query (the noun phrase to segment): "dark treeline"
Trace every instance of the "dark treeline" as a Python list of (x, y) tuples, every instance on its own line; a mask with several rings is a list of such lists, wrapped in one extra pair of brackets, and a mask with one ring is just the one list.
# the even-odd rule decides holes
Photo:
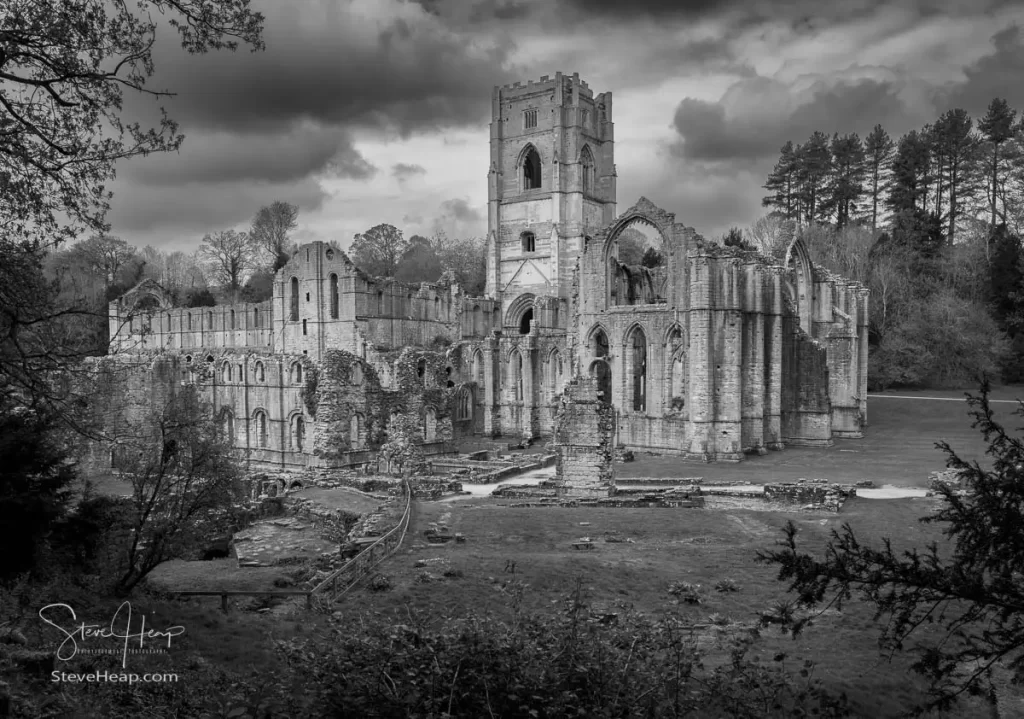
[(948, 109), (934, 122), (895, 139), (879, 124), (863, 139), (856, 133), (841, 135), (816, 131), (802, 144), (786, 143), (764, 186), (769, 193), (762, 201), (772, 212), (749, 229), (745, 240), (769, 252), (781, 252), (795, 235), (803, 239), (817, 265), (865, 283), (871, 290), (871, 386), (969, 386), (981, 372), (1013, 382), (1024, 380), (1024, 269), (1020, 237), (1024, 216), (1024, 118), (997, 97), (977, 123), (961, 108)]

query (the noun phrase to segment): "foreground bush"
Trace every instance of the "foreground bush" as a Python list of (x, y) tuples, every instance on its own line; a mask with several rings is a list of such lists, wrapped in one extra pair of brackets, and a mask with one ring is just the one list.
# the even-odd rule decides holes
[(476, 615), (438, 621), (433, 627), (418, 623), (414, 615), (404, 614), (404, 623), (394, 625), (388, 616), (370, 616), (357, 625), (349, 621), (325, 639), (280, 644), (290, 666), (309, 681), (306, 696), (312, 698), (314, 716), (403, 717), (500, 717), (504, 719), (586, 717), (778, 717), (847, 715), (845, 698), (829, 697), (812, 676), (809, 662), (791, 671), (781, 657), (766, 667), (747, 656), (757, 637), (755, 629), (743, 629), (718, 643), (698, 642), (697, 632), (679, 616), (653, 620), (627, 611), (614, 623), (592, 621), (578, 587), (561, 611), (543, 615), (521, 613), (515, 596), (523, 587), (512, 583), (514, 610), (510, 619)]

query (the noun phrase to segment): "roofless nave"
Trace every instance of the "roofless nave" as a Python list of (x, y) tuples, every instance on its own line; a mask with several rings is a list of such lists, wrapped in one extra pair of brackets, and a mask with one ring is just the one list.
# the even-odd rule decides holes
[[(425, 452), (440, 452), (446, 442), (470, 435), (547, 437), (552, 433), (560, 392), (575, 374), (590, 374), (615, 412), (619, 447), (731, 461), (791, 445), (829, 445), (834, 437), (859, 437), (866, 418), (868, 292), (864, 287), (813, 267), (799, 242), (784, 261), (708, 241), (644, 198), (617, 214), (612, 93), (594, 94), (578, 76), (557, 75), (496, 88), (491, 100), (486, 296), (470, 297), (449, 281), (413, 286), (365, 275), (341, 252), (320, 241), (304, 245), (276, 275), (272, 301), (191, 309), (173, 308), (159, 285), (146, 281), (110, 305), (111, 353), (124, 360), (146, 354), (145, 370), (131, 379), (140, 411), (183, 382), (198, 380), (236, 443), (256, 462), (286, 467), (359, 465), (384, 442), (394, 414), (418, 416)], [(624, 251), (623, 230), (639, 222), (652, 229), (658, 245), (638, 264)]]

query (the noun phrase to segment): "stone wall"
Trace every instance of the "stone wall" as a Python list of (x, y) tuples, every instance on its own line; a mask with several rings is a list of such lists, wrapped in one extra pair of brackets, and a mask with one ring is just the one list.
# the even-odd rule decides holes
[(556, 464), (556, 483), (559, 487), (558, 495), (572, 497), (608, 497), (614, 490), (613, 450), (615, 422), (614, 409), (599, 399), (596, 382), (590, 377), (579, 377), (570, 383), (563, 398), (556, 422), (554, 442), (558, 458)]

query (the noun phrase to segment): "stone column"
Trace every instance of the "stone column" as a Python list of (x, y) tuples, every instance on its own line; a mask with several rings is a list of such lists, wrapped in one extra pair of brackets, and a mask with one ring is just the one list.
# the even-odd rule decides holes
[(499, 374), (500, 370), (496, 339), (489, 337), (483, 342), (484, 370), (484, 406), (483, 429), (486, 436), (493, 437), (500, 434), (500, 425), (497, 415), (498, 398), (500, 383)]
[(711, 349), (712, 320), (710, 307), (713, 264), (706, 255), (693, 255), (690, 264), (690, 321), (689, 354), (686, 403), (689, 410), (688, 453), (700, 457), (706, 457), (711, 450), (709, 434), (713, 429), (713, 411), (711, 396), (714, 380), (712, 372)]
[(765, 369), (764, 308), (765, 280), (766, 276), (758, 265), (750, 264), (745, 267), (747, 282), (747, 287), (744, 296), (744, 369), (742, 450), (755, 450), (760, 454), (766, 454), (764, 432)]
[(597, 398), (597, 380), (588, 376), (580, 376), (570, 382), (566, 389), (556, 421), (554, 438), (557, 454), (556, 482), (559, 496), (594, 498), (607, 497), (614, 494), (613, 446), (614, 442), (614, 409)]
[(768, 449), (781, 450), (785, 446), (781, 438), (781, 423), (782, 353), (782, 285), (781, 270), (774, 271), (767, 277), (766, 290), (768, 292), (767, 303), (764, 309), (764, 330), (765, 348), (764, 352), (765, 374), (764, 432), (765, 445)]
[(742, 459), (741, 442), (742, 394), (743, 393), (742, 368), (743, 351), (742, 344), (742, 313), (740, 309), (739, 286), (739, 266), (735, 260), (729, 259), (721, 263), (720, 274), (722, 291), (716, 294), (722, 309), (715, 312), (715, 333), (718, 340), (713, 347), (722, 347), (721, 355), (710, 357), (715, 367), (713, 449), (714, 459), (735, 460)]
[(540, 389), (535, 380), (536, 362), (536, 341), (535, 319), (531, 323), (531, 333), (525, 337), (520, 347), (523, 364), (523, 401), (520, 431), (520, 435), (531, 439), (536, 436), (536, 409), (539, 401), (535, 395)]

